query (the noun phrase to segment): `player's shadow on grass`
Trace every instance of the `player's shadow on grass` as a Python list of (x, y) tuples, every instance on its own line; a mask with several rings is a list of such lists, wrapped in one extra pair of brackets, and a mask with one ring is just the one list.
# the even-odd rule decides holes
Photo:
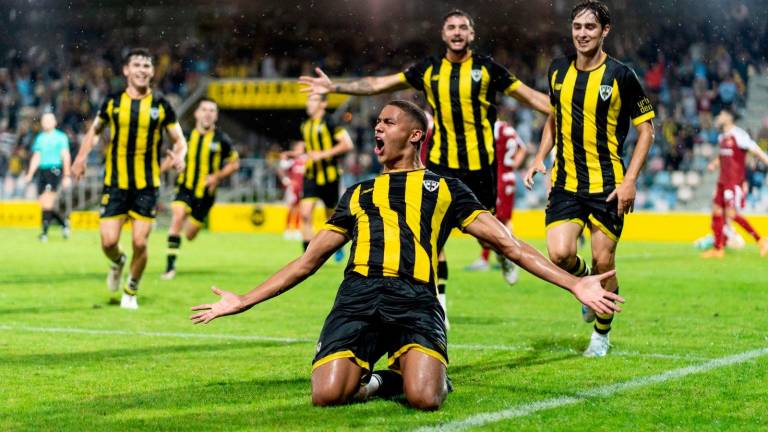
[[(164, 346), (140, 348), (108, 349), (104, 350), (57, 353), (10, 355), (0, 356), (0, 365), (11, 365), (28, 366), (33, 365), (51, 367), (60, 367), (77, 366), (84, 363), (96, 363), (100, 365), (119, 364), (138, 364), (158, 356), (191, 353), (196, 354), (211, 352), (220, 353), (229, 350), (238, 350), (265, 349), (297, 345), (292, 343), (265, 341), (241, 341), (212, 344), (168, 345)], [(132, 336), (110, 335), (110, 339), (124, 338), (129, 343)]]
[(555, 338), (541, 339), (530, 342), (530, 348), (517, 351), (500, 351), (489, 349), (488, 354), (484, 359), (476, 362), (453, 365), (449, 368), (450, 375), (459, 377), (466, 372), (474, 374), (481, 372), (488, 373), (509, 371), (515, 369), (548, 364), (580, 357), (580, 352), (585, 342), (582, 338), (573, 337), (569, 338)]

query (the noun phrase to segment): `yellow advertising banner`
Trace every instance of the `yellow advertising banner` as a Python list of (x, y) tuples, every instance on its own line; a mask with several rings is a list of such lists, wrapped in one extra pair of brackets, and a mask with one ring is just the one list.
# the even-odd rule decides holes
[[(221, 109), (304, 109), (308, 94), (300, 92), (300, 84), (295, 80), (232, 79), (222, 79), (213, 81), (208, 84), (207, 96), (215, 100)], [(328, 108), (335, 108), (345, 102), (349, 96), (336, 94), (329, 94), (328, 99)]]

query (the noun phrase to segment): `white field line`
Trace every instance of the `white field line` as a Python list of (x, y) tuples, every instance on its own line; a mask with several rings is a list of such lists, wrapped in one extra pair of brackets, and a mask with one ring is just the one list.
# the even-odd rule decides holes
[[(21, 326), (4, 325), (0, 324), (0, 331), (18, 331), (40, 333), (55, 333), (101, 335), (134, 336), (168, 338), (256, 341), (265, 341), (289, 344), (306, 343), (315, 343), (316, 339), (302, 338), (291, 338), (255, 335), (244, 335), (186, 332), (165, 332), (135, 331), (112, 329), (89, 329), (66, 327), (38, 327), (21, 325)], [(450, 349), (474, 351), (500, 351), (519, 352), (534, 351), (534, 347), (522, 345), (495, 345), (473, 344), (449, 344)], [(610, 355), (625, 357), (640, 357), (692, 361), (707, 360), (707, 357), (654, 353), (613, 350)], [(579, 353), (572, 349), (552, 349), (547, 352)]]
[(236, 340), (277, 342), (289, 344), (292, 343), (314, 343), (315, 339), (289, 338), (254, 335), (209, 334), (205, 333), (167, 332), (131, 331), (126, 330), (102, 329), (86, 329), (66, 327), (65, 328), (51, 327), (40, 327), (0, 325), (0, 330), (35, 332), (40, 333), (59, 333), (80, 334), (103, 335), (117, 335), (132, 336), (199, 339)]
[(503, 410), (473, 415), (463, 420), (455, 421), (417, 429), (420, 432), (443, 431), (457, 431), (497, 422), (508, 419), (524, 417), (540, 411), (576, 404), (592, 398), (605, 397), (626, 391), (661, 383), (695, 374), (700, 374), (721, 368), (746, 362), (763, 356), (768, 355), (768, 347), (714, 359), (698, 364), (671, 370), (659, 374), (641, 377), (618, 383), (607, 385), (576, 393), (574, 396), (564, 396), (536, 401), (530, 403), (513, 406)]

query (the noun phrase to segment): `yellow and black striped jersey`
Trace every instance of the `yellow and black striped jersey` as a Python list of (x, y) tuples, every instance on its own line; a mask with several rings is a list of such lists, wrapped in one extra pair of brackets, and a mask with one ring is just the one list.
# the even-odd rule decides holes
[(160, 186), (160, 150), (163, 129), (176, 124), (176, 114), (166, 99), (152, 92), (140, 99), (133, 99), (125, 92), (107, 96), (98, 113), (98, 117), (110, 128), (110, 140), (106, 150), (104, 184), (108, 186), (115, 186), (121, 189), (141, 189)]
[(353, 240), (346, 273), (354, 272), (362, 276), (377, 277), (406, 277), (416, 281), (434, 284), (438, 255), (453, 227), (462, 229), (474, 221), (478, 214), (487, 211), (467, 186), (455, 178), (443, 177), (425, 169), (416, 170), (386, 173), (351, 187), (345, 192), (324, 228), (342, 233)]
[(633, 70), (609, 56), (600, 66), (590, 71), (582, 71), (575, 68), (575, 55), (554, 60), (549, 69), (550, 98), (556, 121), (556, 156), (552, 174), (552, 187), (572, 192), (595, 194), (612, 192), (624, 179), (625, 169), (623, 162), (623, 144), (628, 133), (630, 121), (636, 126), (655, 117), (654, 109)]
[(208, 194), (206, 183), (207, 176), (218, 172), (229, 162), (238, 159), (239, 155), (233, 147), (231, 140), (228, 135), (215, 128), (202, 135), (195, 127), (187, 136), (188, 149), (185, 169), (178, 175), (177, 184), (193, 192), (195, 197), (202, 198)]
[(487, 56), (474, 54), (461, 63), (453, 63), (443, 56), (427, 58), (401, 73), (401, 79), (414, 88), (423, 92), (434, 114), (434, 132), (428, 155), (429, 163), (443, 167), (476, 171), (492, 166), (495, 162), (493, 128), (496, 118), (496, 101), (497, 93), (510, 93), (517, 89), (521, 83), (514, 75)]
[[(329, 114), (325, 114), (321, 119), (308, 119), (302, 123), (301, 130), (306, 152), (330, 150), (342, 134), (347, 133), (343, 127), (337, 126)], [(319, 186), (337, 182), (340, 176), (337, 156), (313, 161), (307, 160), (304, 173), (305, 179), (313, 180)]]

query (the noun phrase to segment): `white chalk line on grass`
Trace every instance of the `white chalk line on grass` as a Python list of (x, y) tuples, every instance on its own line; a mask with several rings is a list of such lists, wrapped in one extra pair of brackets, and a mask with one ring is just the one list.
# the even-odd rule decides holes
[[(0, 324), (0, 331), (22, 331), (40, 333), (55, 333), (101, 335), (134, 336), (168, 338), (255, 341), (262, 341), (289, 344), (316, 343), (316, 339), (302, 338), (291, 338), (255, 335), (238, 335), (214, 333), (134, 331), (114, 329), (90, 329), (66, 327), (38, 327), (21, 325), (17, 326)], [(495, 345), (473, 344), (460, 344), (449, 344), (450, 349), (474, 351), (498, 351), (521, 352), (532, 352), (536, 351), (533, 347), (524, 345)], [(631, 351), (612, 350), (610, 355), (622, 357), (652, 358), (687, 361), (704, 361), (710, 358), (698, 356), (655, 353), (646, 353)], [(580, 354), (577, 350), (570, 349), (547, 349), (546, 352)]]
[(420, 432), (445, 431), (457, 431), (510, 419), (525, 417), (537, 412), (576, 404), (592, 398), (605, 397), (626, 391), (644, 387), (686, 377), (695, 374), (701, 374), (717, 369), (742, 363), (768, 355), (768, 347), (714, 359), (698, 364), (667, 371), (659, 374), (641, 377), (618, 383), (607, 385), (576, 393), (574, 396), (564, 396), (536, 401), (530, 403), (513, 406), (500, 411), (477, 414), (462, 420), (416, 429)]

